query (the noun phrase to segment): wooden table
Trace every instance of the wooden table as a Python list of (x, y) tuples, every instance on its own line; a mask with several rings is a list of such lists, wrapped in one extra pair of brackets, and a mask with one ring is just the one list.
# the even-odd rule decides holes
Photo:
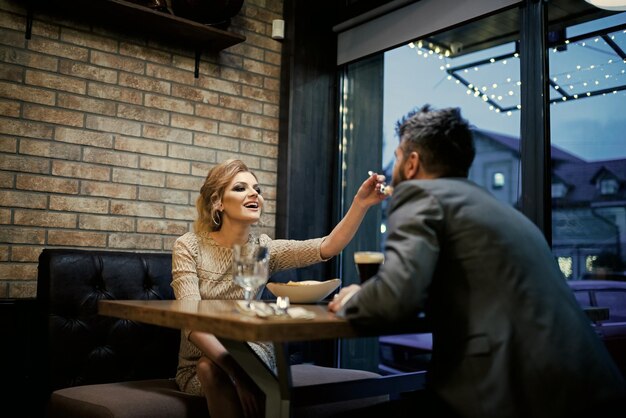
[(236, 307), (237, 300), (208, 300), (196, 301), (162, 300), (158, 301), (138, 300), (117, 300), (115, 301), (100, 301), (98, 313), (173, 328), (183, 328), (209, 332), (219, 337), (244, 341), (269, 341), (280, 342), (325, 339), (359, 336), (346, 320), (337, 317), (328, 311), (326, 305), (297, 305), (315, 313), (315, 319), (268, 319), (242, 314)]
[[(361, 330), (356, 329), (346, 320), (328, 312), (326, 305), (297, 305), (315, 313), (315, 319), (266, 319), (241, 313), (237, 308), (237, 301), (227, 300), (180, 301), (114, 300), (100, 300), (98, 310), (99, 314), (162, 326), (181, 329), (192, 329), (213, 334), (218, 338), (236, 360), (240, 363), (266, 395), (266, 417), (290, 417), (290, 401), (295, 398), (304, 399), (306, 403), (324, 403), (336, 400), (364, 397), (415, 390), (423, 386), (424, 372), (419, 372), (378, 378), (339, 384), (314, 385), (314, 387), (293, 387), (285, 342), (343, 338), (351, 338), (387, 334), (426, 332), (428, 325), (421, 319), (392, 328)], [(274, 374), (255, 354), (245, 341), (271, 341), (275, 343), (277, 368), (278, 375)]]

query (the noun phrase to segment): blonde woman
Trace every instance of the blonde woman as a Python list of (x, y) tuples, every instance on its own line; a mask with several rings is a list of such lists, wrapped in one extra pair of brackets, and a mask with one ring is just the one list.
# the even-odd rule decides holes
[[(198, 217), (194, 225), (194, 230), (178, 238), (173, 247), (173, 288), (177, 300), (224, 299), (243, 299), (243, 290), (231, 281), (232, 246), (236, 244), (246, 247), (254, 245), (264, 245), (268, 247), (270, 256), (270, 274), (281, 270), (302, 267), (328, 260), (343, 250), (353, 237), (368, 209), (387, 197), (377, 191), (385, 177), (373, 174), (361, 185), (346, 215), (326, 237), (300, 241), (288, 240), (273, 240), (267, 235), (253, 235), (250, 228), (260, 220), (264, 202), (257, 178), (241, 160), (227, 160), (209, 171), (196, 202)], [(206, 397), (210, 416), (222, 418), (237, 417), (255, 417), (263, 415), (263, 395), (243, 369), (237, 364), (218, 340), (211, 334), (189, 330), (182, 330), (178, 367), (176, 379), (181, 391)], [(269, 343), (250, 342), (250, 345), (272, 370), (275, 366), (273, 346)]]

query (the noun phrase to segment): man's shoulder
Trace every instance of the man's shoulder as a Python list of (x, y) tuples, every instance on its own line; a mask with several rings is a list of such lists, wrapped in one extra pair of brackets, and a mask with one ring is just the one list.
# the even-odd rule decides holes
[(463, 178), (437, 178), (435, 179), (421, 179), (407, 180), (400, 183), (395, 189), (396, 192), (405, 188), (414, 192), (417, 190), (422, 190), (428, 193), (437, 193), (443, 191), (457, 190), (462, 191), (470, 191), (482, 188), (470, 180)]

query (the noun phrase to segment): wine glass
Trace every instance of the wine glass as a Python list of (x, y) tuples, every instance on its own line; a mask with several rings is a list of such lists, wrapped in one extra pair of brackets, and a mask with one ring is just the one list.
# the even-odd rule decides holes
[(244, 247), (236, 244), (233, 248), (233, 281), (244, 290), (244, 297), (246, 301), (246, 308), (250, 308), (252, 300), (258, 288), (267, 282), (269, 270), (269, 253), (268, 248), (264, 246)]

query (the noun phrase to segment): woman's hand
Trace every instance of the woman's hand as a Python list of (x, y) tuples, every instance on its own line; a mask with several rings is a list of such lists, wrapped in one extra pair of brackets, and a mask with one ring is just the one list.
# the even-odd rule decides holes
[(384, 183), (386, 179), (384, 175), (380, 175), (376, 173), (371, 172), (370, 176), (364, 181), (358, 190), (354, 198), (354, 202), (359, 204), (366, 208), (368, 208), (384, 200), (389, 196), (381, 192), (381, 187)]
[(322, 259), (327, 259), (336, 255), (341, 252), (354, 236), (364, 217), (369, 207), (380, 202), (389, 196), (380, 192), (380, 187), (385, 180), (385, 176), (372, 173), (362, 184), (357, 192), (347, 213), (321, 244), (320, 253)]
[(334, 312), (339, 311), (343, 306), (355, 293), (359, 291), (361, 287), (358, 285), (354, 284), (346, 287), (342, 288), (340, 292), (334, 296), (334, 298), (329, 302), (328, 307), (329, 311)]

